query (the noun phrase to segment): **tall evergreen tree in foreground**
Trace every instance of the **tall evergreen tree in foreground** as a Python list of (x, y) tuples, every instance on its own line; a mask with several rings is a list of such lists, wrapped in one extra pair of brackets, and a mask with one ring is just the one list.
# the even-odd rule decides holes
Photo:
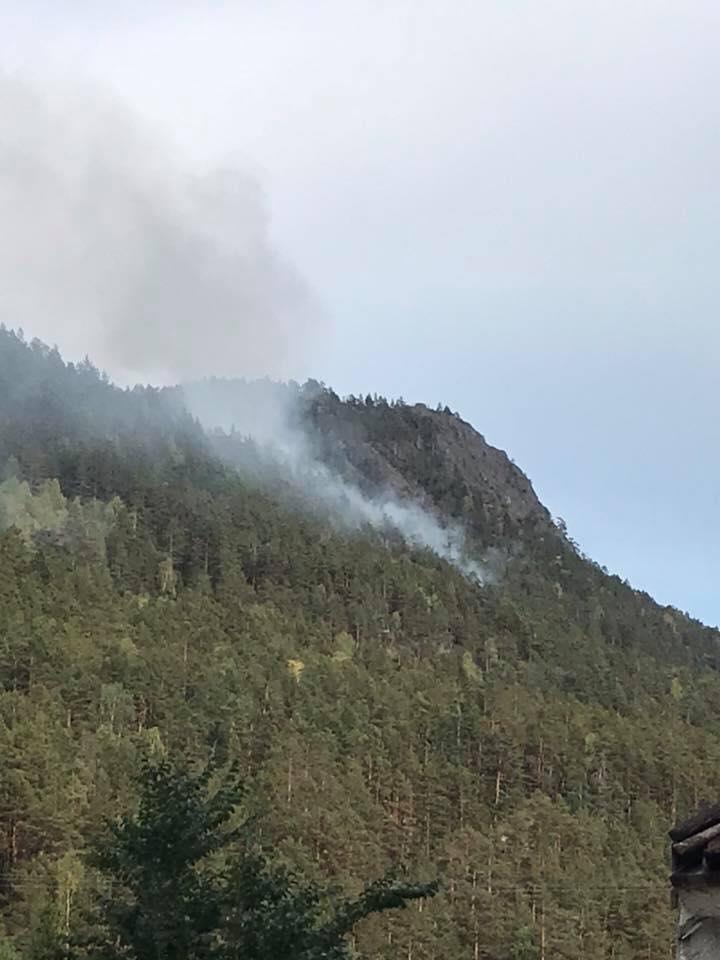
[(95, 932), (83, 949), (88, 956), (113, 960), (302, 960), (339, 960), (351, 956), (346, 938), (358, 922), (369, 915), (406, 906), (410, 900), (434, 896), (437, 884), (406, 885), (386, 879), (369, 884), (358, 898), (332, 903), (328, 892), (301, 880), (283, 867), (271, 864), (253, 842), (248, 821), (235, 825), (243, 787), (233, 770), (214, 791), (209, 788), (213, 772), (210, 766), (197, 776), (165, 760), (144, 766), (140, 779), (138, 810), (109, 825), (107, 834), (97, 845), (91, 860), (109, 882), (99, 908)]

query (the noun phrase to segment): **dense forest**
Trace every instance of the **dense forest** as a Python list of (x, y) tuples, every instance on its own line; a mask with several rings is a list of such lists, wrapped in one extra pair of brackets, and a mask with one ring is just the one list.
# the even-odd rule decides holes
[[(296, 421), (319, 463), (371, 499), (382, 488), (419, 504), (440, 523), (463, 528), (467, 548), (490, 572), (480, 580), (387, 524), (344, 525), (318, 500), (264, 467), (268, 455), (238, 430), (205, 431), (177, 390), (119, 389), (89, 363), (65, 364), (56, 351), (3, 329), (0, 333), (0, 957), (33, 959), (72, 953), (108, 893), (97, 845), (137, 810), (147, 764), (180, 766), (190, 779), (211, 769), (210, 794), (232, 769), (244, 783), (233, 814), (249, 824), (272, 877), (288, 875), (350, 903), (376, 878), (440, 885), (436, 896), (411, 898), (406, 910), (360, 916), (344, 940), (351, 956), (408, 960), (592, 960), (670, 957), (674, 922), (667, 893), (666, 830), (676, 818), (720, 791), (720, 652), (718, 632), (657, 603), (584, 557), (560, 522), (553, 521), (518, 468), (452, 412), (374, 397), (342, 399), (320, 384), (276, 388), (292, 393)], [(215, 403), (262, 404), (264, 392), (222, 381), (206, 388)], [(248, 407), (243, 422), (263, 413)]]

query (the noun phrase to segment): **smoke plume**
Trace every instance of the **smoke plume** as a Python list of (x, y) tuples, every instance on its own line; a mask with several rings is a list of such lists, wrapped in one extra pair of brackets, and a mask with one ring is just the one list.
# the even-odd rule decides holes
[[(0, 73), (0, 283), (3, 293), (0, 321), (56, 344), (76, 359), (87, 353), (116, 376), (170, 382), (211, 375), (288, 377), (323, 330), (322, 313), (306, 285), (273, 247), (264, 199), (258, 184), (234, 168), (196, 173), (146, 129), (130, 111), (106, 92), (62, 84), (52, 91)], [(370, 497), (316, 458), (307, 435), (283, 406), (293, 394), (290, 390), (278, 407), (276, 396), (234, 412), (232, 426), (255, 439), (296, 491), (324, 508), (344, 526), (397, 530), (412, 543), (429, 548), (482, 580), (482, 567), (467, 557), (461, 530), (442, 526), (420, 503), (401, 500), (387, 490)], [(206, 425), (227, 427), (228, 411), (200, 409), (189, 391), (189, 407)]]
[(275, 383), (268, 379), (252, 382), (215, 379), (183, 385), (183, 402), (214, 438), (216, 450), (233, 465), (261, 485), (274, 485), (276, 490), (290, 488), (295, 499), (320, 512), (324, 518), (345, 529), (373, 528), (379, 531), (397, 531), (408, 543), (431, 550), (470, 576), (485, 584), (495, 577), (494, 565), (487, 556), (481, 562), (471, 556), (463, 529), (455, 523), (441, 523), (431, 510), (415, 499), (404, 498), (388, 487), (367, 491), (324, 463), (317, 450), (316, 438), (303, 413), (306, 397), (320, 386)]
[(272, 245), (265, 201), (257, 182), (233, 168), (197, 173), (149, 133), (132, 113), (107, 93), (62, 84), (54, 93), (0, 73), (0, 282), (3, 292), (0, 320), (57, 344), (72, 356), (91, 352), (95, 360), (123, 378), (171, 380), (214, 373), (287, 376), (321, 324), (321, 314), (308, 288)]

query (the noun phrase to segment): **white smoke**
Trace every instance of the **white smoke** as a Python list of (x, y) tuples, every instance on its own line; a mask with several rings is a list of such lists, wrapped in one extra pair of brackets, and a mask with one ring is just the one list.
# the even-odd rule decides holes
[(409, 544), (429, 549), (459, 569), (467, 576), (475, 577), (480, 583), (486, 582), (489, 577), (487, 566), (469, 557), (464, 533), (459, 526), (452, 524), (444, 526), (416, 501), (401, 500), (388, 491), (369, 499), (356, 485), (345, 482), (325, 465), (317, 461), (309, 460), (292, 471), (305, 489), (309, 487), (313, 496), (320, 499), (332, 509), (332, 513), (343, 525), (357, 528), (366, 524), (380, 530), (387, 528), (396, 529)]
[[(145, 129), (132, 112), (105, 91), (61, 84), (50, 90), (0, 72), (0, 321), (60, 346), (75, 358), (87, 353), (121, 379), (136, 377), (167, 382), (211, 375), (286, 376), (323, 331), (323, 317), (305, 283), (273, 248), (263, 194), (254, 180), (233, 168), (198, 173)], [(338, 524), (397, 529), (409, 542), (432, 549), (468, 574), (483, 579), (482, 565), (467, 557), (462, 530), (442, 524), (419, 503), (403, 500), (388, 492), (369, 497), (314, 457), (308, 438), (290, 423), (287, 409), (270, 397), (246, 411), (247, 423), (234, 411), (233, 426), (271, 449), (284, 475), (309, 498), (326, 506)], [(206, 426), (228, 426), (220, 413), (194, 408)]]
[(305, 283), (273, 248), (263, 192), (253, 179), (237, 169), (193, 170), (178, 152), (154, 137), (130, 110), (106, 92), (62, 83), (52, 90), (0, 73), (0, 321), (52, 343), (77, 360), (86, 353), (116, 376), (173, 382), (177, 378), (236, 372), (251, 376), (296, 374), (292, 364), (302, 364), (304, 347), (311, 349), (323, 325), (322, 315)]
[[(287, 483), (311, 505), (321, 508), (325, 516), (337, 525), (351, 530), (369, 526), (381, 532), (395, 530), (410, 544), (431, 550), (470, 577), (484, 584), (495, 577), (489, 564), (471, 557), (464, 532), (458, 524), (444, 524), (418, 501), (400, 497), (393, 491), (386, 489), (368, 495), (356, 484), (345, 479), (317, 457), (312, 437), (305, 431), (298, 413), (301, 390), (293, 384), (287, 386), (266, 381), (239, 385), (240, 397), (233, 395), (233, 381), (213, 381), (186, 385), (183, 389), (185, 404), (207, 430), (254, 440), (253, 450), (259, 450), (261, 458), (259, 476), (261, 480), (280, 478)], [(229, 457), (241, 470), (249, 468), (240, 451), (240, 457)], [(250, 469), (259, 470), (256, 460)]]

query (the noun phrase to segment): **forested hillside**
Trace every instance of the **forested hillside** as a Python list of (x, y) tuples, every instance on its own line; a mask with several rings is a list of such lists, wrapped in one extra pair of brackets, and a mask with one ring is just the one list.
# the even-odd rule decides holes
[(362, 957), (411, 960), (549, 960), (557, 958), (632, 960), (669, 956), (674, 919), (668, 903), (664, 837), (671, 821), (720, 790), (720, 652), (717, 633), (635, 591), (585, 558), (540, 503), (523, 473), (455, 414), (373, 397), (341, 399), (319, 384), (299, 389), (297, 416), (319, 462), (370, 497), (381, 488), (418, 501), (441, 522), (461, 525), (477, 562), (499, 556), (484, 584), (386, 527), (345, 527), (311, 498), (298, 498), (278, 476), (233, 467), (251, 460), (247, 439), (232, 433), (208, 436), (173, 391), (115, 388), (89, 364), (65, 365), (56, 352), (3, 330), (0, 334), (0, 904), (0, 957), (43, 958), (55, 933), (68, 939), (84, 925), (101, 883), (85, 852), (105, 820), (133, 809), (135, 774), (147, 756), (180, 759), (193, 769), (236, 762), (248, 787), (242, 803), (277, 862), (354, 896), (368, 878), (385, 875), (442, 881), (440, 895), (359, 925), (353, 944)]

